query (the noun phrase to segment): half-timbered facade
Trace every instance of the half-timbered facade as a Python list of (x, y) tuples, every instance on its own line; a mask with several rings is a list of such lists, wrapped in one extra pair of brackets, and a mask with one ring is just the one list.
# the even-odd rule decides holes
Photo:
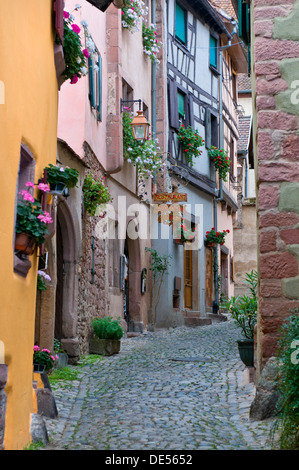
[[(232, 219), (237, 207), (234, 191), (236, 168), (236, 154), (238, 134), (236, 123), (236, 63), (238, 54), (227, 52), (235, 39), (233, 17), (223, 16), (206, 0), (189, 1), (179, 0), (168, 0), (166, 6), (166, 40), (167, 104), (166, 118), (167, 122), (167, 144), (168, 168), (166, 190), (170, 192), (175, 191), (187, 194), (187, 201), (185, 205), (186, 217), (191, 226), (197, 226), (197, 245), (177, 244), (171, 235), (168, 240), (160, 239), (154, 243), (158, 250), (172, 255), (171, 267), (165, 282), (167, 286), (157, 314), (157, 326), (174, 326), (178, 324), (201, 324), (209, 321), (209, 314), (218, 312), (221, 291), (231, 295), (233, 286), (233, 262)], [(186, 157), (185, 150), (178, 137), (182, 124), (186, 129), (190, 126), (197, 131), (204, 141), (201, 149), (201, 155), (192, 159), (192, 164)], [(232, 163), (227, 183), (222, 184), (208, 154), (212, 146), (227, 150)], [(205, 245), (205, 234), (214, 227), (229, 230), (226, 243), (220, 248), (212, 249)]]

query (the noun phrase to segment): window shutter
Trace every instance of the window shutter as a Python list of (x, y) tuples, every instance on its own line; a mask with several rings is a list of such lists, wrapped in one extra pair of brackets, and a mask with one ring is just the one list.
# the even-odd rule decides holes
[(189, 106), (188, 104), (189, 112), (189, 125), (194, 128), (194, 111), (193, 100), (193, 96), (191, 95), (189, 95)]
[(211, 122), (211, 113), (209, 109), (207, 108), (206, 107), (205, 114), (205, 145), (207, 149), (210, 149), (211, 147), (211, 139), (212, 135)]
[(171, 128), (178, 129), (179, 127), (178, 103), (177, 88), (176, 83), (172, 80), (169, 80), (168, 92), (169, 108), (169, 124)]
[(180, 40), (181, 42), (185, 44), (186, 42), (186, 10), (181, 7), (178, 3), (176, 3), (175, 12), (175, 34), (176, 38)]
[(64, 19), (63, 15), (64, 7), (64, 0), (55, 0), (54, 4), (55, 22), (55, 29), (60, 41), (62, 45), (63, 44), (64, 34)]
[(93, 61), (91, 57), (88, 58), (89, 77), (89, 96), (91, 105), (94, 109), (95, 105), (95, 99), (94, 82), (94, 78)]
[(99, 66), (98, 75), (98, 101), (97, 106), (98, 116), (98, 120), (102, 121), (102, 59), (100, 55), (98, 57), (98, 68)]

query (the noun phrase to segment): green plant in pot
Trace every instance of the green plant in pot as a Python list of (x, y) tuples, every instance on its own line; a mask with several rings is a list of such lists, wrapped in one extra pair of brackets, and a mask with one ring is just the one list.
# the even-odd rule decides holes
[(246, 283), (249, 289), (249, 295), (233, 297), (228, 301), (224, 303), (224, 305), (230, 313), (235, 322), (241, 329), (241, 333), (244, 339), (238, 341), (238, 346), (241, 359), (247, 367), (254, 367), (254, 328), (257, 321), (257, 285), (258, 279), (257, 272), (252, 270), (250, 273), (246, 273), (244, 282)]
[(50, 164), (45, 168), (47, 177), (47, 182), (50, 186), (50, 192), (53, 194), (62, 194), (65, 189), (66, 188), (70, 189), (76, 186), (78, 181), (79, 176), (79, 172), (75, 169), (61, 166), (57, 165)]
[(120, 319), (116, 320), (109, 316), (102, 318), (94, 318), (91, 323), (92, 328), (93, 332), (93, 336), (90, 341), (90, 353), (93, 354), (106, 355), (110, 355), (118, 353), (120, 349), (121, 338), (123, 337), (124, 331), (120, 323)]

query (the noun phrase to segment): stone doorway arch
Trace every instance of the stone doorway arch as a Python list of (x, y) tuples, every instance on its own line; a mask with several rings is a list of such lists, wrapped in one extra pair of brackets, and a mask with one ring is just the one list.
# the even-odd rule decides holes
[(70, 210), (66, 201), (60, 201), (57, 208), (56, 243), (56, 268), (57, 278), (55, 310), (54, 337), (60, 341), (63, 348), (68, 354), (70, 363), (74, 363), (79, 359), (80, 355), (79, 341), (77, 335), (77, 312), (78, 308), (77, 304), (78, 292), (77, 264), (78, 256), (78, 245), (79, 241), (77, 235), (80, 227), (76, 227)]

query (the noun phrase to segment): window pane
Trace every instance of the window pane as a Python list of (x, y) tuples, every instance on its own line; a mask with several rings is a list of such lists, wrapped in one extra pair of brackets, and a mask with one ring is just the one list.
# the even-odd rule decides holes
[(178, 109), (179, 117), (183, 119), (184, 119), (185, 111), (184, 100), (184, 95), (180, 92), (178, 92)]
[(181, 42), (186, 43), (186, 18), (185, 11), (181, 6), (176, 3), (175, 16), (175, 35)]
[(212, 36), (210, 36), (210, 65), (216, 68), (217, 66), (217, 40)]

